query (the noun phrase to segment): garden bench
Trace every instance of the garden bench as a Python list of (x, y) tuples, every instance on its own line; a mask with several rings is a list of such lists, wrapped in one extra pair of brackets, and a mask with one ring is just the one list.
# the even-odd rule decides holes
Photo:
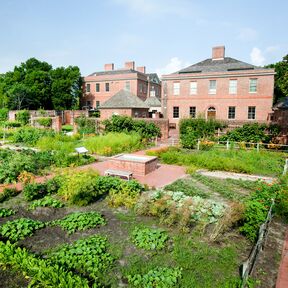
[(109, 169), (105, 171), (104, 175), (107, 176), (119, 176), (120, 178), (123, 177), (127, 179), (128, 180), (132, 179), (133, 173), (129, 171), (117, 170), (111, 169)]

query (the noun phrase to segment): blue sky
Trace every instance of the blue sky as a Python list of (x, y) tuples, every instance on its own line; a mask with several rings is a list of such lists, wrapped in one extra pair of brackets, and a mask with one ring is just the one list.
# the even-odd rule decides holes
[(189, 0), (82, 0), (0, 0), (0, 73), (6, 72), (27, 59), (33, 57), (51, 64), (55, 67), (73, 65), (79, 66), (83, 77), (95, 71), (102, 71), (104, 63), (115, 63), (115, 68), (122, 68), (125, 61), (134, 60), (138, 66), (146, 66), (148, 72), (157, 72), (161, 74), (171, 73), (189, 65), (211, 57), (211, 47), (224, 44), (226, 48), (226, 55), (256, 65), (263, 65), (280, 61), (284, 55), (288, 54), (288, 19), (287, 15), (288, 7), (288, 0), (217, 0)]

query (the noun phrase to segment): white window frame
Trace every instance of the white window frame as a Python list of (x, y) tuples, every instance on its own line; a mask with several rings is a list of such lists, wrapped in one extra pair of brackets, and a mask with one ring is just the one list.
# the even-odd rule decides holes
[[(209, 80), (209, 94), (216, 94), (217, 88), (217, 81), (215, 80)], [(215, 87), (211, 87), (213, 86), (210, 84), (215, 83)]]
[(174, 82), (173, 85), (173, 95), (177, 96), (180, 95), (180, 82)]
[(190, 95), (197, 95), (197, 81), (191, 81), (190, 84)]
[[(100, 91), (100, 83), (96, 83), (95, 86), (95, 92), (99, 93)], [(97, 91), (97, 86), (99, 88)]]
[(256, 78), (250, 78), (249, 81), (249, 93), (257, 93), (257, 91), (258, 79)]
[(91, 87), (90, 83), (87, 83), (86, 86), (86, 92), (89, 93), (91, 92)]
[(238, 85), (237, 81), (238, 83), (237, 79), (230, 79), (229, 82), (229, 94), (237, 94), (237, 83)]

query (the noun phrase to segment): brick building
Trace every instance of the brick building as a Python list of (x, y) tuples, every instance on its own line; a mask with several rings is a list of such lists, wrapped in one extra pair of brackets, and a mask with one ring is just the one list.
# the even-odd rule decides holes
[(146, 73), (146, 69), (145, 66), (135, 68), (135, 62), (131, 61), (132, 62), (126, 62), (124, 68), (115, 70), (114, 68), (114, 64), (104, 64), (104, 71), (99, 72), (95, 72), (88, 76), (83, 78), (84, 82), (83, 90), (84, 90), (82, 101), (82, 106), (97, 108), (117, 93), (122, 90), (129, 92), (144, 101), (150, 97), (156, 97), (161, 100), (161, 83), (156, 73)]
[(170, 123), (178, 125), (180, 118), (201, 116), (207, 118), (212, 118), (226, 121), (231, 124), (241, 124), (245, 122), (265, 122), (269, 121), (269, 115), (272, 111), (273, 94), (274, 84), (274, 70), (255, 66), (229, 57), (225, 57), (225, 46), (220, 46), (212, 48), (212, 57), (174, 73), (162, 76), (162, 111), (165, 117), (169, 119)]

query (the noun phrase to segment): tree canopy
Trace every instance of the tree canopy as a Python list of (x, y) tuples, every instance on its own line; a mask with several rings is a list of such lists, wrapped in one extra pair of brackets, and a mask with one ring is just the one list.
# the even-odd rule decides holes
[(279, 102), (277, 101), (284, 97), (288, 97), (288, 53), (287, 55), (283, 57), (283, 60), (274, 64), (271, 64), (265, 67), (270, 68), (274, 68), (276, 73), (275, 78), (274, 98), (274, 103)]
[(61, 110), (78, 108), (82, 90), (82, 80), (79, 68), (77, 66), (61, 67), (53, 69), (51, 65), (45, 62), (42, 62), (34, 58), (30, 58), (19, 66), (15, 66), (14, 70), (1, 75), (0, 76), (0, 108), (19, 109), (40, 109), (38, 108)]

